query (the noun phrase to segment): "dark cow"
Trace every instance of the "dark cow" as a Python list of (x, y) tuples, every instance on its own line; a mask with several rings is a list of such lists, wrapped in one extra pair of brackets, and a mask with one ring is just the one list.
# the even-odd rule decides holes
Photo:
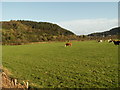
[(113, 39), (114, 45), (119, 45), (120, 44), (120, 40), (114, 40)]
[(68, 46), (72, 46), (72, 43), (67, 43), (66, 42), (65, 47)]

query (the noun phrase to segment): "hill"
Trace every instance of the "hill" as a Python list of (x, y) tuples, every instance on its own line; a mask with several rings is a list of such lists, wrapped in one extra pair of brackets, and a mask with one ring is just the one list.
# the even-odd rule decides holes
[(116, 35), (120, 35), (120, 27), (118, 27), (114, 28), (110, 29), (112, 30), (101, 32), (88, 34), (88, 36), (109, 36)]
[(47, 41), (65, 40), (68, 40), (68, 37), (77, 36), (74, 33), (68, 30), (61, 27), (56, 24), (45, 22), (38, 22), (30, 21), (20, 20), (14, 21), (16, 20), (12, 20), (10, 21), (6, 21), (2, 22), (2, 38), (3, 44), (11, 44), (9, 43), (16, 44), (27, 43), (32, 42)]

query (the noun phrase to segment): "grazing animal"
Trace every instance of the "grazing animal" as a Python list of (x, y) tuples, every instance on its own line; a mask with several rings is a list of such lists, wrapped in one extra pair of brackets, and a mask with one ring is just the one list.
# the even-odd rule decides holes
[(111, 39), (108, 40), (109, 44), (110, 43), (114, 41)]
[(120, 41), (118, 40), (113, 40), (114, 44), (115, 45), (119, 45), (120, 43)]
[(119, 45), (120, 44), (120, 40), (110, 40), (112, 39), (108, 40), (109, 43), (113, 42), (115, 46), (116, 45)]
[(98, 42), (103, 42), (103, 40), (98, 40)]
[(67, 43), (66, 42), (65, 47), (68, 46), (72, 46), (72, 43)]

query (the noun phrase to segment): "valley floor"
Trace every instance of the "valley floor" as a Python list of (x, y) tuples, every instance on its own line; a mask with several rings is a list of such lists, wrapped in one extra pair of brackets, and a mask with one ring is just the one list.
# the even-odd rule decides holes
[(45, 88), (96, 88), (114, 88), (118, 87), (118, 46), (117, 46), (112, 43), (105, 42), (99, 43), (96, 41), (82, 41), (84, 42), (78, 41), (74, 42), (72, 42), (72, 46), (65, 47), (65, 42), (42, 43), (40, 45), (39, 43), (26, 45), (10, 46), (3, 46), (3, 61), (2, 59), (3, 66), (7, 68), (14, 75), (12, 76), (19, 79), (17, 80), (24, 80), (29, 81), (30, 87)]

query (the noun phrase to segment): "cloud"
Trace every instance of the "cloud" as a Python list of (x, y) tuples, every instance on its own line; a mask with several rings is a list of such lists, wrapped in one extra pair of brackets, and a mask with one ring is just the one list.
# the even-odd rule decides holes
[(89, 34), (95, 32), (100, 32), (110, 30), (110, 29), (118, 26), (118, 20), (116, 19), (80, 19), (80, 20), (66, 21), (62, 22), (58, 22), (58, 26), (59, 24), (60, 26), (69, 30), (73, 32), (78, 35)]

